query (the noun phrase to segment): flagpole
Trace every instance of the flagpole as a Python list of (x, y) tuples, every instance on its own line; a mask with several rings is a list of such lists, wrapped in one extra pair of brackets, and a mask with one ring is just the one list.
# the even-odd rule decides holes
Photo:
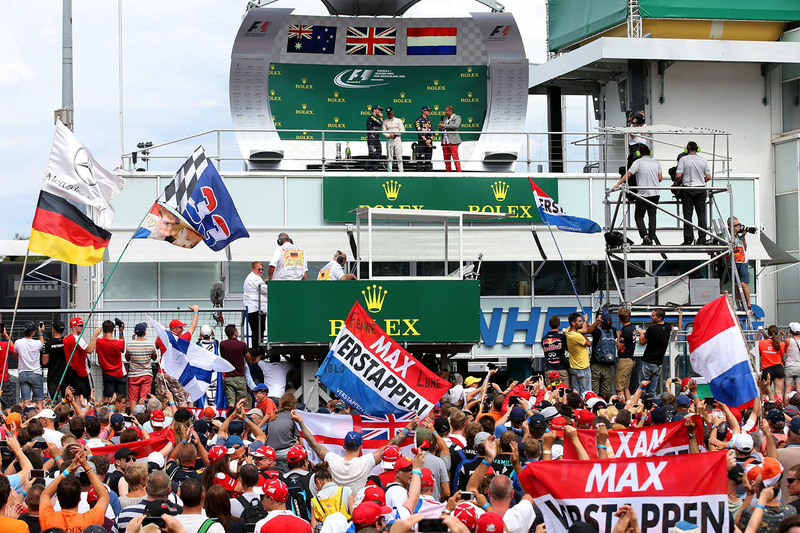
[(569, 271), (559, 247), (551, 226), (548, 222), (545, 221), (557, 250), (563, 266), (570, 282), (575, 296), (577, 300), (582, 315), (584, 311), (584, 308), (582, 304)]
[[(10, 354), (10, 348), (13, 341), (12, 339), (15, 322), (22, 285), (24, 278), (25, 272), (30, 250), (26, 248), (26, 251), (16, 295), (11, 325), (9, 332), (9, 340), (6, 347), (5, 359), (4, 361), (2, 374), (0, 376), (5, 376), (8, 366), (8, 358)], [(0, 382), (0, 396), (2, 395), (4, 384), (6, 382)]]

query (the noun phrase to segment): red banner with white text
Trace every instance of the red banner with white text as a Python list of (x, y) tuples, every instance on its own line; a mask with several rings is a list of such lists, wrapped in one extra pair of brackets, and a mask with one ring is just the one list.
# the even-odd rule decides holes
[(547, 533), (566, 533), (571, 525), (578, 521), (585, 521), (597, 528), (598, 533), (610, 533), (618, 519), (613, 515), (623, 504), (631, 505), (637, 514), (642, 533), (666, 532), (680, 520), (696, 524), (703, 533), (727, 533), (729, 526), (726, 451), (672, 456), (627, 458), (592, 461), (557, 460), (528, 463), (518, 477), (523, 487), (533, 498), (544, 516)]

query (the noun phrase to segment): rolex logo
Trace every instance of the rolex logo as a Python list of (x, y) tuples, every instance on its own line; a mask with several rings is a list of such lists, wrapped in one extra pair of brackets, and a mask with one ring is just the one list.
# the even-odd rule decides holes
[(472, 67), (468, 67), (467, 70), (470, 74), (471, 73), (473, 69)]
[(405, 93), (403, 92), (401, 92), (400, 95), (401, 98), (405, 98)]
[(307, 82), (307, 78), (303, 78), (301, 79), (302, 83), (302, 84), (306, 84)]
[(434, 110), (437, 111), (438, 111), (440, 106), (437, 104), (434, 105)]
[(473, 94), (471, 91), (467, 93), (467, 95), (470, 99), (471, 98)]
[(471, 123), (473, 122), (473, 117), (469, 116), (471, 117), (468, 117), (468, 122)]
[(434, 80), (434, 85), (438, 85), (439, 84), (439, 80), (437, 79)]
[(498, 181), (491, 184), (491, 189), (494, 195), (496, 200), (501, 202), (505, 200), (507, 193), (510, 187), (503, 181)]
[(383, 189), (384, 189), (387, 200), (393, 201), (397, 199), (400, 189), (402, 185), (395, 180), (389, 180), (383, 184)]
[(307, 108), (307, 104), (306, 103), (302, 103), (302, 106), (301, 104), (302, 109), (306, 109)]
[(270, 70), (274, 70), (275, 69), (275, 65), (273, 64), (270, 65)]
[(274, 89), (271, 89), (270, 91), (270, 95), (274, 96), (276, 92)]
[(339, 122), (339, 117), (334, 117), (334, 122), (337, 123)]
[(377, 313), (381, 311), (386, 295), (388, 291), (383, 289), (382, 286), (378, 286), (374, 284), (371, 286), (367, 286), (365, 291), (362, 290), (362, 295), (364, 295), (365, 302), (369, 311), (375, 313)]
[(336, 91), (332, 94), (334, 94), (334, 97), (338, 97), (339, 96), (339, 92), (337, 91)]

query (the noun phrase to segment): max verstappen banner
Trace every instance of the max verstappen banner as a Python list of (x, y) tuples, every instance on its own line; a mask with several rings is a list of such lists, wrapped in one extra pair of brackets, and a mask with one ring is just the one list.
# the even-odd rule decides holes
[(702, 533), (720, 533), (729, 531), (729, 516), (726, 491), (727, 485), (726, 451), (661, 457), (622, 458), (599, 461), (544, 461), (528, 464), (520, 474), (519, 479), (525, 490), (530, 493), (543, 514), (548, 533), (566, 533), (573, 522), (582, 521), (590, 523), (601, 533), (610, 533), (617, 520), (614, 514), (621, 505), (628, 504), (636, 510), (642, 533), (664, 532), (682, 520), (697, 524)]
[(435, 375), (391, 338), (370, 316), (356, 301), (317, 374), (322, 383), (336, 395), (361, 413), (374, 416), (413, 411), (425, 416), (449, 388), (449, 383)]
[[(672, 455), (688, 453), (688, 433), (684, 425), (684, 419), (670, 423), (626, 430), (610, 430), (607, 444), (609, 456), (617, 458), (627, 458)], [(598, 458), (595, 442), (595, 429), (577, 429), (578, 437), (592, 460)], [(564, 459), (578, 459), (577, 453), (571, 441), (564, 439)], [(702, 419), (698, 416), (694, 416), (696, 427), (702, 427)]]

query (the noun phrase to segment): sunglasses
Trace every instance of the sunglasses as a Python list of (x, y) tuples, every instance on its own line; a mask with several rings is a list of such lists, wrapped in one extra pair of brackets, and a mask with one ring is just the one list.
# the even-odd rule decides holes
[(254, 270), (258, 271), (262, 271), (265, 269), (261, 268), (258, 268)]
[(788, 477), (787, 480), (787, 484), (790, 484), (796, 481), (800, 478), (796, 478)]
[(133, 462), (135, 460), (134, 458), (129, 456), (124, 458), (124, 462)]

